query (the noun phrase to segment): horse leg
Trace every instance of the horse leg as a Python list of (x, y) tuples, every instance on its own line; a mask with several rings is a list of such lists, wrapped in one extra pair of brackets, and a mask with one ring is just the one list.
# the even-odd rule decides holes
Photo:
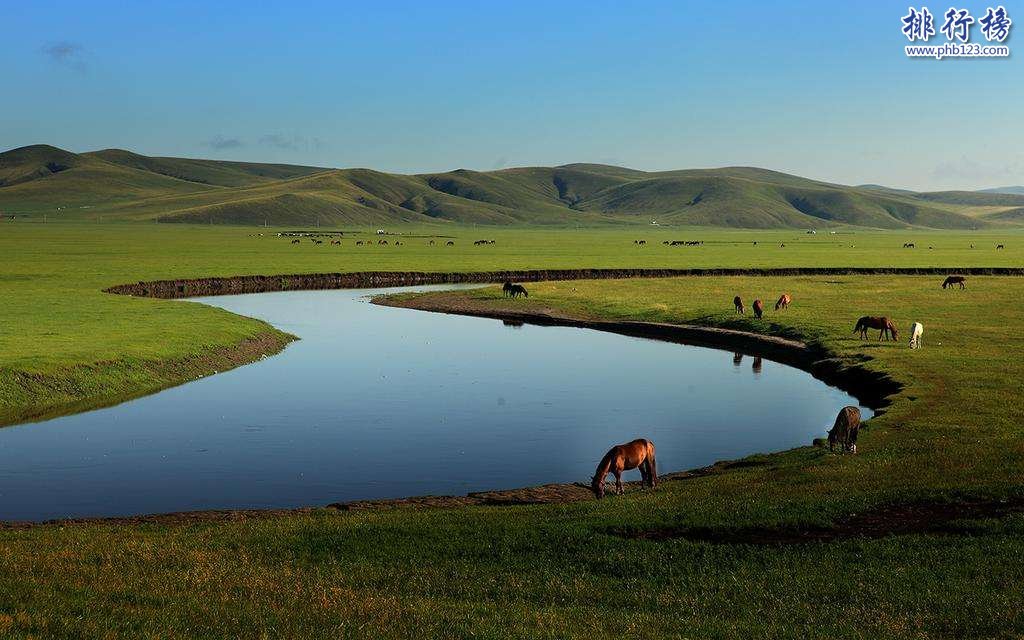
[(645, 488), (649, 483), (649, 469), (646, 460), (640, 464), (638, 468), (641, 474), (641, 489)]
[(621, 478), (621, 470), (615, 470), (614, 473), (616, 480), (615, 484), (616, 486), (616, 491), (618, 495), (622, 495), (624, 493)]

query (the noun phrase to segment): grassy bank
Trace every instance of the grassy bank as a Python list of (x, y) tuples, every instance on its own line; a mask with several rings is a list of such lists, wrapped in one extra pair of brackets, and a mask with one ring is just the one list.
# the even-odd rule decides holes
[[(905, 389), (860, 437), (860, 455), (840, 457), (812, 447), (757, 457), (708, 475), (667, 482), (654, 493), (559, 505), (339, 512), (331, 510), (264, 518), (50, 526), (0, 530), (0, 635), (15, 637), (258, 637), (334, 635), (344, 637), (1015, 637), (1024, 632), (1018, 601), (1024, 596), (1024, 531), (1019, 474), (1024, 458), (1024, 405), (1019, 396), (1024, 340), (1024, 278), (971, 277), (966, 291), (942, 291), (936, 278), (835, 276), (812, 278), (701, 278), (532, 284), (530, 300), (506, 301), (495, 288), (416, 298), (417, 306), (529, 311), (577, 317), (695, 323), (800, 337), (844, 359), (894, 377)], [(389, 269), (442, 270), (599, 266), (1020, 266), (1024, 256), (1011, 236), (1004, 251), (973, 249), (997, 238), (948, 234), (907, 238), (937, 248), (902, 251), (903, 234), (860, 234), (845, 248), (833, 238), (736, 232), (664, 232), (666, 237), (705, 239), (705, 247), (669, 249), (650, 233), (646, 249), (632, 246), (635, 231), (551, 232), (455, 230), (456, 247), (431, 246), (410, 238), (404, 247), (296, 246), (242, 229), (40, 226), (0, 230), (2, 292), (0, 362), (7, 370), (66, 371), (72, 366), (118, 359), (162, 363), (272, 332), (264, 325), (197, 304), (99, 294), (103, 286), (136, 280), (233, 274)], [(865, 313), (889, 314), (902, 327), (917, 319), (926, 325), (924, 349), (859, 340), (851, 334), (853, 319)], [(732, 314), (732, 295), (773, 301), (784, 290), (795, 296), (794, 307), (759, 322)], [(844, 530), (833, 543), (753, 545), (739, 533)], [(843, 523), (912, 523), (895, 537), (857, 537)], [(951, 505), (951, 518), (913, 519), (892, 505)], [(32, 404), (36, 396), (4, 387), (4, 406)], [(490, 249), (469, 244), (477, 235), (498, 240)]]

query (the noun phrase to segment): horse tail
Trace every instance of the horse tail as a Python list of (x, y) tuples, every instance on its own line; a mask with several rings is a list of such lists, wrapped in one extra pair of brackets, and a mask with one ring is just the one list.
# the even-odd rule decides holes
[(648, 441), (647, 445), (648, 447), (648, 472), (650, 485), (653, 489), (657, 484), (657, 475), (656, 466), (655, 447), (652, 442)]

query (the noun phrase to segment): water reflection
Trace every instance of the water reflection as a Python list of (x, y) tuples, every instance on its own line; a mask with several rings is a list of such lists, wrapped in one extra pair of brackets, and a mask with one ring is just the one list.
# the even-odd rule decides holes
[(203, 302), (267, 321), (302, 338), (275, 357), (107, 409), (0, 430), (0, 519), (32, 519), (222, 508), (294, 507), (348, 500), (438, 494), (587, 480), (610, 445), (646, 436), (658, 444), (659, 464), (665, 471), (698, 467), (720, 460), (803, 445), (824, 434), (839, 408), (857, 401), (801, 371), (757, 358), (753, 366), (767, 375), (738, 375), (720, 351), (574, 328), (499, 324), (490, 319), (428, 313), (367, 304), (367, 291), (310, 291), (217, 297)]

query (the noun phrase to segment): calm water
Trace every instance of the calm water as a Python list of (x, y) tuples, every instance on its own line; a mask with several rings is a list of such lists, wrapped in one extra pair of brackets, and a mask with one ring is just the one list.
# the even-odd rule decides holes
[(796, 369), (723, 351), (669, 344), (574, 328), (505, 325), (498, 321), (375, 306), (364, 300), (374, 290), (270, 293), (202, 299), (206, 303), (265, 320), (302, 338), (280, 355), (111, 408), (0, 430), (0, 520), (131, 514), (201, 509), (308, 506), (346, 500), (475, 491), (553, 482), (586, 481), (609, 445), (645, 436), (656, 442), (660, 471), (687, 469), (723, 459), (805, 445), (828, 430), (839, 408), (856, 400)]

